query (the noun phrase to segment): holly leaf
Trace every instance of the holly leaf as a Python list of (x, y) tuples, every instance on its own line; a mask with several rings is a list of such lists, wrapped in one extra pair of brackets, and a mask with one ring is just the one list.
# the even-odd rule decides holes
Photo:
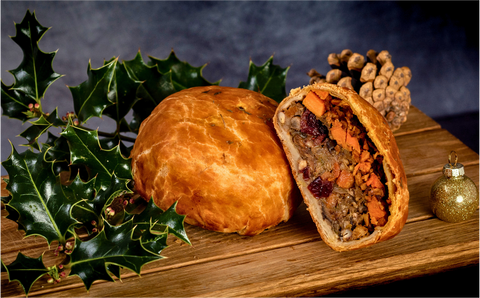
[(58, 137), (54, 135), (49, 131), (47, 134), (47, 140), (43, 144), (41, 152), (46, 152), (46, 155), (45, 159), (49, 162), (53, 162), (53, 169), (55, 174), (58, 175), (62, 172), (70, 172), (71, 174), (68, 180), (73, 179), (79, 171), (82, 173), (82, 177), (89, 177), (84, 166), (69, 166), (70, 162), (70, 151), (66, 137), (60, 136)]
[(5, 264), (4, 265), (3, 261), (1, 261), (1, 272), (7, 272), (7, 268)]
[(28, 97), (38, 102), (43, 97), (48, 87), (55, 81), (63, 75), (53, 72), (52, 65), (56, 52), (44, 52), (39, 49), (38, 44), (42, 37), (50, 29), (41, 25), (37, 20), (35, 14), (28, 11), (20, 24), (15, 24), (17, 35), (11, 39), (20, 46), (23, 52), (24, 56), (20, 66), (13, 70), (9, 71), (15, 78), (15, 82), (14, 89), (21, 91)]
[(13, 208), (8, 205), (5, 205), (5, 208), (8, 213), (8, 215), (4, 218), (6, 218), (15, 222), (17, 222), (18, 226), (18, 230), (22, 230), (25, 231), (25, 227), (19, 223), (18, 222), (19, 217), (20, 219), (20, 214)]
[(20, 65), (16, 69), (8, 71), (15, 77), (15, 83), (6, 90), (6, 85), (2, 84), (2, 108), (4, 99), (6, 108), (3, 112), (12, 117), (16, 118), (20, 110), (25, 108), (29, 103), (36, 102), (40, 103), (40, 99), (44, 97), (46, 91), (51, 84), (62, 76), (53, 70), (52, 65), (56, 52), (44, 52), (39, 49), (38, 44), (42, 37), (50, 29), (41, 25), (36, 18), (35, 13), (30, 13), (29, 9), (21, 23), (15, 24), (16, 30), (16, 36), (10, 38), (19, 45), (23, 52), (23, 59)]
[(72, 206), (71, 212), (71, 216), (77, 220), (79, 224), (77, 227), (82, 226), (86, 227), (88, 233), (90, 233), (93, 228), (92, 221), (99, 223), (101, 220), (99, 214), (96, 213), (86, 201), (93, 199), (95, 195), (95, 189), (94, 187), (96, 178), (91, 179), (90, 181), (84, 182), (81, 180), (79, 172), (75, 177), (69, 185), (62, 186), (64, 192), (66, 196), (72, 199), (77, 202), (77, 203)]
[[(12, 198), (11, 194), (9, 192), (7, 196), (2, 196), (1, 199), (5, 207), (5, 209), (8, 213), (8, 214), (5, 218), (9, 219), (15, 222), (17, 222), (20, 216), (18, 212), (13, 208), (8, 205), (8, 204)], [(21, 225), (17, 223), (18, 225), (18, 229), (21, 230), (25, 231), (25, 228)], [(9, 179), (3, 178), (3, 179), (7, 185), (9, 181)]]
[(24, 121), (35, 116), (29, 112), (28, 104), (40, 103), (41, 98), (44, 97), (46, 91), (51, 84), (63, 75), (53, 72), (52, 63), (56, 52), (51, 52), (47, 53), (40, 50), (38, 44), (42, 37), (47, 32), (49, 28), (43, 27), (36, 18), (35, 13), (31, 13), (27, 10), (26, 14), (21, 23), (15, 24), (16, 30), (16, 35), (11, 39), (20, 46), (23, 52), (23, 59), (20, 65), (16, 69), (8, 71), (14, 76), (15, 82), (8, 86), (1, 81), (1, 104), (3, 111), (3, 115)]
[(50, 245), (52, 241), (57, 240), (61, 243), (65, 242), (70, 226), (78, 222), (70, 216), (70, 209), (75, 202), (66, 197), (63, 192), (57, 176), (56, 177), (52, 169), (52, 163), (45, 162), (45, 152), (34, 153), (28, 150), (21, 154), (19, 154), (12, 145), (12, 152), (8, 159), (2, 163), (9, 175), (9, 181), (6, 188), (10, 193), (12, 197), (8, 204), (8, 206), (16, 210), (20, 216), (17, 221), (25, 229), (26, 237), (33, 235), (38, 235), (44, 237)]
[(112, 203), (114, 199), (126, 193), (133, 193), (128, 187), (128, 183), (131, 179), (126, 179), (120, 178), (113, 174), (109, 183), (108, 187), (104, 189), (100, 189), (93, 199), (93, 200), (89, 201), (88, 203), (96, 214), (102, 214), (108, 206)]
[(3, 115), (13, 118), (21, 120), (24, 122), (30, 118), (25, 112), (29, 110), (28, 104), (35, 102), (31, 98), (27, 97), (26, 94), (18, 90), (13, 89), (14, 84), (8, 86), (1, 81), (1, 106), (3, 111)]
[(177, 202), (171, 205), (170, 208), (164, 211), (157, 206), (152, 197), (148, 203), (145, 209), (139, 214), (134, 216), (133, 221), (141, 231), (151, 229), (152, 224), (157, 227), (152, 227), (152, 230), (157, 230), (163, 226), (168, 227), (168, 232), (174, 235), (186, 243), (191, 244), (186, 233), (184, 229), (184, 225), (185, 215), (179, 215), (176, 211)]
[[(137, 90), (141, 83), (141, 82), (131, 79), (126, 69), (124, 64), (116, 63), (115, 66), (113, 77), (110, 87), (110, 91), (113, 92), (112, 98), (114, 104), (104, 109), (103, 114), (108, 116), (113, 119), (119, 124), (122, 120), (128, 113), (137, 100), (138, 100), (136, 96)], [(112, 62), (114, 59), (104, 63), (105, 65)]]
[(96, 190), (108, 188), (111, 182), (111, 178), (114, 173), (119, 177), (128, 179), (132, 179), (131, 166), (130, 160), (123, 157), (118, 146), (108, 150), (104, 150), (100, 145), (97, 131), (90, 131), (74, 126), (70, 122), (66, 129), (60, 134), (67, 139), (70, 148), (71, 164), (78, 165), (78, 164), (87, 166), (90, 170), (92, 176), (96, 176)]
[(258, 92), (280, 103), (286, 96), (285, 85), (286, 81), (286, 77), (289, 67), (285, 68), (273, 64), (273, 55), (262, 65), (257, 67), (250, 59), (248, 77), (246, 82), (240, 82), (239, 88), (247, 89)]
[(171, 72), (172, 83), (173, 83), (176, 92), (192, 87), (203, 86), (217, 85), (221, 82), (219, 81), (212, 83), (208, 81), (203, 77), (202, 72), (203, 68), (208, 64), (205, 64), (199, 67), (194, 67), (185, 61), (180, 61), (172, 50), (168, 58), (163, 60), (153, 57), (149, 56), (150, 60), (149, 65), (156, 65), (160, 73), (165, 74)]
[(113, 264), (107, 264), (107, 270), (110, 272), (115, 276), (120, 279), (121, 279), (120, 272), (121, 267), (120, 269), (120, 267)]
[(141, 239), (143, 247), (147, 250), (155, 254), (160, 255), (161, 251), (168, 247), (167, 242), (168, 234), (167, 232), (163, 232), (159, 233), (158, 232), (151, 229), (147, 230), (145, 230), (141, 235)]
[(33, 258), (26, 256), (20, 252), (19, 252), (15, 261), (8, 265), (5, 265), (2, 260), (2, 271), (5, 270), (8, 274), (9, 281), (13, 281), (15, 280), (19, 282), (24, 290), (25, 294), (28, 295), (32, 285), (40, 278), (50, 271), (44, 266), (43, 261), (43, 255), (37, 258)]
[(118, 133), (117, 133), (112, 137), (103, 137), (100, 141), (100, 146), (104, 149), (113, 149), (117, 146), (120, 146), (120, 152), (121, 152), (123, 156), (130, 156), (130, 152), (133, 148), (133, 145), (131, 148), (126, 146), (125, 145), (122, 141), (122, 140)]
[[(133, 114), (134, 118), (128, 126), (122, 125), (128, 127), (127, 131), (138, 132), (139, 125), (145, 118), (149, 116), (155, 107), (165, 98), (174, 93), (187, 88), (198, 86), (218, 85), (220, 81), (213, 83), (208, 82), (202, 75), (202, 70), (206, 65), (198, 67), (194, 67), (187, 63), (179, 60), (172, 51), (168, 58), (164, 60), (159, 59), (149, 56), (150, 60), (146, 65), (139, 50), (134, 60), (124, 61), (124, 65), (131, 78), (142, 83), (138, 89), (137, 94), (138, 100), (133, 107)], [(123, 127), (123, 132), (127, 130)]]
[(47, 156), (47, 160), (53, 162), (53, 161), (58, 162), (65, 162), (69, 161), (70, 156), (70, 152), (67, 140), (65, 137), (61, 136), (57, 137), (50, 132), (48, 132), (47, 141), (43, 144), (42, 151), (45, 151)]
[(92, 199), (95, 194), (95, 188), (94, 188), (96, 177), (86, 182), (82, 181), (79, 174), (77, 174), (70, 184), (62, 186), (65, 195), (77, 202), (88, 200)]
[(58, 112), (56, 108), (52, 113), (47, 116), (42, 114), (38, 119), (34, 121), (29, 121), (32, 125), (20, 134), (20, 136), (24, 137), (29, 143), (22, 146), (29, 146), (40, 151), (40, 148), (38, 142), (38, 138), (43, 134), (48, 131), (49, 128), (53, 126), (59, 127), (66, 124), (58, 117)]
[(86, 81), (75, 87), (69, 87), (74, 101), (74, 109), (80, 123), (85, 123), (90, 117), (101, 117), (104, 109), (115, 103), (116, 92), (115, 91), (115, 70), (119, 59), (112, 59), (109, 63), (105, 64), (101, 67), (93, 70), (89, 61), (87, 72), (88, 78)]
[(143, 59), (139, 50), (133, 60), (124, 61), (123, 63), (130, 77), (138, 82), (142, 82), (137, 91), (137, 96), (139, 100), (133, 105), (134, 117), (134, 122), (131, 123), (128, 131), (137, 132), (140, 124), (164, 98), (176, 92), (171, 79), (171, 72), (166, 75), (159, 72), (156, 66), (148, 66), (143, 60)]
[(76, 238), (75, 247), (71, 255), (71, 270), (70, 275), (76, 275), (80, 277), (88, 290), (94, 281), (101, 280), (114, 281), (106, 266), (110, 264), (126, 268), (140, 274), (141, 269), (145, 264), (164, 258), (146, 250), (142, 245), (141, 241), (132, 239), (133, 223), (131, 220), (119, 226), (111, 226), (107, 221), (103, 230), (96, 236), (90, 240), (82, 242), (79, 238)]

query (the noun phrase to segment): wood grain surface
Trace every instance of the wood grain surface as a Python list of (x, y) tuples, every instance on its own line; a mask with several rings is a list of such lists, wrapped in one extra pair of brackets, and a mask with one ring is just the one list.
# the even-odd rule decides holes
[[(431, 185), (438, 178), (451, 150), (455, 150), (459, 157), (459, 162), (465, 165), (466, 173), (479, 186), (479, 156), (472, 150), (412, 105), (407, 121), (395, 134), (407, 176), (410, 196), (408, 221), (401, 233), (391, 240), (376, 244), (371, 247), (349, 252), (335, 252), (323, 243), (303, 203), (291, 219), (254, 237), (218, 233), (187, 225), (186, 229), (192, 245), (186, 245), (173, 237), (169, 239), (169, 246), (162, 254), (168, 258), (144, 266), (140, 276), (128, 270), (122, 271), (122, 281), (112, 282), (96, 281), (87, 293), (81, 280), (75, 276), (67, 278), (57, 285), (46, 284), (46, 276), (34, 284), (29, 296), (71, 297), (78, 296), (100, 297), (127, 296), (147, 297), (156, 296), (185, 297), (200, 296), (219, 297), (242, 296), (318, 296), (400, 280), (429, 275), (479, 263), (479, 217), (478, 210), (472, 218), (466, 221), (452, 224), (441, 221), (432, 214), (428, 202)], [(25, 239), (15, 223), (4, 218), (7, 213), (2, 209), (1, 233), (2, 259), (5, 264), (12, 262), (20, 250), (29, 257), (38, 257), (46, 250), (43, 257), (46, 265), (53, 265), (57, 261), (53, 253), (54, 243), (49, 251), (44, 239), (31, 237)], [(1, 292), (3, 297), (25, 296), (18, 282), (9, 282), (6, 273), (2, 273)]]

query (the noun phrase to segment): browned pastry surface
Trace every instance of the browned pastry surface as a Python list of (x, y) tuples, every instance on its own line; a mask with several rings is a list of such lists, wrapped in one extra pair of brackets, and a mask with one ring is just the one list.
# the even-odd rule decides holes
[[(362, 248), (391, 238), (400, 232), (406, 221), (408, 213), (408, 206), (409, 196), (406, 177), (395, 139), (386, 121), (379, 112), (355, 92), (345, 88), (326, 83), (320, 83), (292, 90), (289, 96), (282, 101), (277, 109), (274, 119), (275, 128), (282, 142), (294, 176), (318, 230), (324, 241), (335, 250), (342, 251)], [(279, 116), (284, 118), (283, 112), (294, 102), (300, 102), (311, 90), (320, 90), (327, 91), (331, 96), (341, 99), (347, 103), (360, 122), (365, 128), (370, 139), (374, 144), (379, 153), (383, 156), (383, 169), (385, 173), (388, 196), (390, 202), (388, 220), (385, 225), (376, 227), (374, 232), (367, 236), (358, 240), (342, 241), (332, 230), (330, 224), (325, 220), (318, 199), (313, 196), (308, 187), (299, 168), (300, 153), (293, 143), (291, 134), (285, 127), (279, 123)]]
[(145, 198), (153, 197), (158, 206), (164, 210), (178, 200), (177, 212), (187, 215), (186, 222), (207, 229), (222, 232), (237, 232), (243, 235), (255, 235), (290, 218), (301, 200), (281, 144), (276, 135), (271, 121), (278, 103), (256, 92), (237, 88), (213, 86), (192, 88), (178, 92), (163, 100), (142, 124), (131, 155), (136, 190)]

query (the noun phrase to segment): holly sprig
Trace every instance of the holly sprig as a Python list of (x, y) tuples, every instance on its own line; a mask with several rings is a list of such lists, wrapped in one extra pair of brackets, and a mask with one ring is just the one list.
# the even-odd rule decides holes
[[(49, 29), (38, 22), (35, 13), (27, 11), (21, 23), (15, 24), (16, 34), (12, 39), (23, 50), (24, 58), (17, 68), (9, 71), (14, 77), (14, 83), (8, 86), (1, 81), (1, 103), (3, 115), (29, 124), (28, 128), (19, 135), (27, 140), (28, 150), (19, 154), (12, 144), (12, 154), (2, 164), (8, 173), (7, 186), (8, 196), (1, 199), (8, 213), (6, 218), (16, 222), (27, 238), (33, 235), (43, 237), (49, 246), (55, 243), (55, 255), (63, 255), (62, 262), (50, 267), (44, 267), (42, 256), (34, 259), (19, 252), (15, 261), (7, 265), (2, 262), (2, 271), (7, 271), (10, 281), (19, 281), (27, 296), (34, 282), (43, 278), (50, 283), (58, 283), (64, 278), (75, 275), (81, 278), (88, 290), (96, 279), (113, 281), (115, 277), (120, 278), (121, 267), (139, 273), (145, 264), (162, 259), (161, 253), (167, 246), (168, 235), (173, 235), (186, 243), (191, 244), (184, 227), (185, 216), (176, 213), (176, 202), (167, 210), (160, 209), (151, 197), (145, 200), (135, 193), (129, 154), (135, 139), (125, 133), (137, 133), (141, 123), (164, 98), (187, 87), (219, 85), (220, 81), (211, 83), (203, 77), (202, 70), (206, 65), (195, 67), (178, 59), (173, 51), (163, 60), (151, 56), (145, 63), (139, 50), (133, 60), (121, 61), (114, 56), (97, 69), (88, 64), (86, 81), (77, 86), (69, 87), (72, 97), (74, 110), (61, 117), (56, 109), (47, 113), (42, 105), (47, 89), (62, 76), (53, 70), (52, 65), (56, 52), (43, 52), (37, 44)], [(288, 69), (274, 65), (272, 56), (263, 66), (256, 66), (250, 61), (247, 82), (240, 82), (239, 87), (257, 91), (278, 101), (285, 97), (285, 80)], [(117, 124), (114, 132), (89, 129), (86, 125), (90, 117), (110, 116)], [(46, 142), (39, 144), (39, 138), (46, 133)], [(51, 132), (52, 128), (61, 129), (58, 136)], [(134, 114), (130, 121), (126, 117), (131, 110)]]

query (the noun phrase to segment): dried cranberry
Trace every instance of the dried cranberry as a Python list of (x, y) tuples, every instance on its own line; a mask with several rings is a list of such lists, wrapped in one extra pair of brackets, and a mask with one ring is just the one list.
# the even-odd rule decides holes
[(307, 109), (305, 109), (301, 117), (300, 126), (300, 132), (308, 134), (314, 136), (314, 137), (326, 135), (328, 134), (328, 130), (316, 117), (312, 112)]
[(306, 181), (308, 181), (310, 178), (309, 170), (308, 166), (299, 171), (303, 174), (303, 179)]
[(316, 146), (321, 145), (326, 138), (327, 137), (326, 134), (323, 134), (313, 138), (313, 144)]
[(316, 179), (309, 184), (308, 188), (313, 195), (318, 199), (325, 197), (327, 197), (332, 193), (333, 189), (333, 182), (327, 180), (323, 180), (321, 177), (317, 177)]

